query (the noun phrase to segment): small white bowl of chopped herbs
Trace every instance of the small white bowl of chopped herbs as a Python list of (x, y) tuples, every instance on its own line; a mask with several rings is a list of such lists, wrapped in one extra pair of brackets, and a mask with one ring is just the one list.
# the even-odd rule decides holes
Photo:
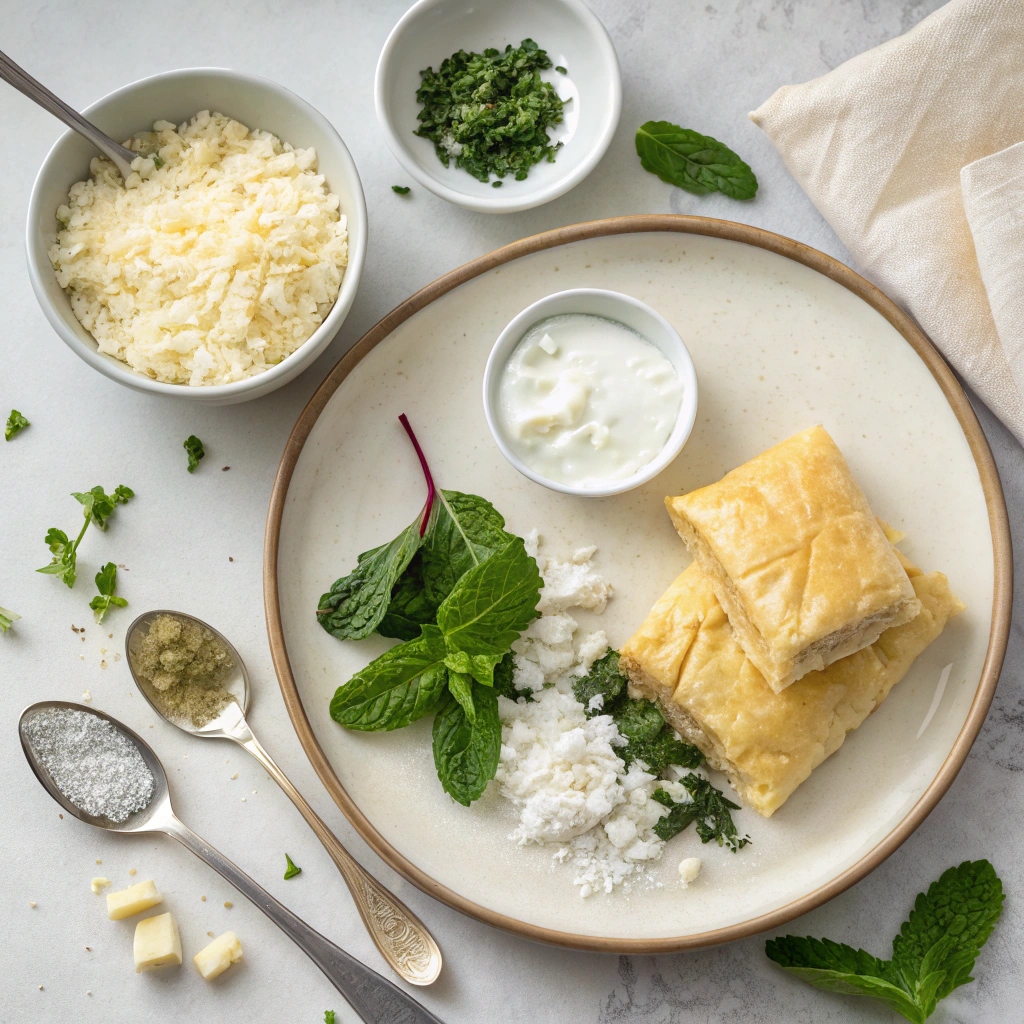
[(617, 56), (606, 29), (581, 0), (420, 0), (400, 19), (385, 43), (376, 69), (375, 100), (377, 115), (392, 153), (417, 183), (450, 202), (478, 212), (510, 213), (542, 205), (569, 191), (591, 172), (609, 147), (621, 110), (621, 81)]

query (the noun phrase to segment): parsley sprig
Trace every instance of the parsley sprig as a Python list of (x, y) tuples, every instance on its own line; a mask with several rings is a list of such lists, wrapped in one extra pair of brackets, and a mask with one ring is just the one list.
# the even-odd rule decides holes
[(83, 506), (84, 521), (76, 538), (72, 541), (64, 531), (52, 527), (46, 532), (45, 541), (52, 555), (51, 563), (37, 570), (38, 572), (57, 576), (71, 589), (76, 581), (77, 557), (78, 549), (90, 525), (94, 524), (101, 530), (105, 530), (107, 522), (117, 506), (128, 502), (135, 495), (131, 489), (120, 484), (109, 496), (99, 485), (84, 493), (73, 492), (72, 496)]
[(112, 607), (126, 607), (128, 603), (126, 599), (115, 595), (116, 585), (117, 567), (113, 562), (109, 562), (95, 575), (95, 582), (99, 593), (93, 597), (90, 603), (90, 607), (94, 612), (94, 617), (97, 624), (102, 623), (108, 610)]
[(934, 1011), (939, 1001), (957, 988), (973, 980), (970, 975), (976, 959), (1000, 917), (1004, 896), (1001, 882), (987, 859), (948, 868), (925, 892), (918, 895), (913, 909), (892, 944), (892, 959), (882, 960), (865, 951), (833, 940), (788, 935), (766, 942), (766, 956), (795, 976), (820, 989), (851, 995), (866, 995), (881, 1000), (914, 1024), (922, 1024)]
[(503, 52), (491, 47), (478, 54), (460, 50), (442, 62), (436, 72), (431, 67), (420, 72), (422, 81), (415, 95), (422, 108), (418, 116), (420, 125), (415, 134), (433, 141), (436, 155), (447, 168), (452, 161), (482, 182), (512, 174), (516, 180), (525, 180), (531, 167), (543, 160), (553, 162), (561, 143), (552, 146), (547, 130), (562, 122), (564, 103), (551, 84), (541, 79), (540, 72), (553, 66), (548, 54), (528, 37), (518, 47), (506, 46)]

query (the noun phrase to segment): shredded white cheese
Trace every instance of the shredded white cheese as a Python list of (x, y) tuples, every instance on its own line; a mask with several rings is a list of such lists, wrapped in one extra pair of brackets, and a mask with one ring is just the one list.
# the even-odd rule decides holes
[(346, 219), (318, 171), (315, 149), (296, 149), (267, 132), (253, 130), (222, 115), (203, 111), (181, 126), (158, 120), (152, 132), (129, 143), (149, 155), (133, 160), (133, 173), (124, 182), (109, 159), (96, 157), (90, 164), (91, 179), (74, 184), (56, 216), (63, 226), (48, 254), (62, 288), (67, 289), (74, 314), (97, 341), (99, 350), (162, 382), (195, 385), (223, 384), (251, 377), (282, 361), (312, 335), (336, 301), (348, 260)]
[[(612, 595), (612, 587), (592, 569), (595, 547), (581, 548), (569, 563), (541, 555), (536, 530), (526, 538), (527, 549), (536, 559), (545, 583), (539, 608), (543, 612), (513, 645), (516, 688), (533, 692), (533, 701), (499, 699), (503, 727), (501, 761), (496, 775), (502, 794), (518, 809), (519, 821), (511, 837), (519, 843), (557, 844), (555, 860), (571, 864), (581, 896), (610, 891), (662, 855), (664, 844), (651, 829), (667, 811), (650, 796), (660, 784), (673, 789), (674, 798), (690, 799), (682, 785), (661, 783), (634, 761), (628, 772), (615, 749), (625, 744), (611, 716), (601, 714), (588, 719), (583, 706), (573, 695), (572, 686), (609, 647), (603, 630), (577, 637), (578, 625), (565, 609), (580, 607), (602, 611)], [(600, 709), (602, 698), (591, 700), (591, 709)]]

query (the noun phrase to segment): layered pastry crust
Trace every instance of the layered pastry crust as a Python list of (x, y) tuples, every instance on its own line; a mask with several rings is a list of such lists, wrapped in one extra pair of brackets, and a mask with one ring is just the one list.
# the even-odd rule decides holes
[(776, 811), (817, 766), (841, 746), (846, 736), (877, 708), (923, 650), (942, 633), (948, 619), (964, 609), (941, 572), (924, 574), (906, 559), (902, 560), (920, 612), (909, 622), (887, 629), (873, 644), (799, 680), (781, 692), (775, 693), (738, 643), (706, 573), (696, 562), (679, 576), (653, 608), (640, 628), (621, 650), (620, 664), (629, 677), (631, 693), (657, 701), (670, 725), (704, 753), (710, 766), (725, 773), (743, 801), (766, 817)]
[(665, 501), (675, 527), (704, 571), (743, 649), (773, 690), (779, 693), (809, 672), (818, 670), (872, 644), (885, 630), (911, 620), (921, 609), (914, 589), (833, 439), (820, 425), (793, 436), (736, 469), (715, 484)]

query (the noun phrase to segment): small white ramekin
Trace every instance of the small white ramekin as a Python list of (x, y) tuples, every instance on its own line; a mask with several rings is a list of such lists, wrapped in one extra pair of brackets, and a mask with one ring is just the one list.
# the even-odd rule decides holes
[(84, 138), (69, 130), (51, 148), (37, 176), (30, 199), (27, 226), (27, 256), (31, 284), (44, 314), (61, 339), (90, 366), (117, 382), (134, 389), (214, 405), (234, 404), (264, 395), (287, 383), (315, 360), (337, 334), (355, 298), (366, 253), (367, 217), (363, 192), (356, 166), (345, 144), (330, 122), (303, 99), (271, 81), (227, 69), (197, 68), (166, 72), (119, 88), (82, 112), (108, 135), (120, 142), (140, 131), (150, 130), (155, 120), (164, 119), (179, 124), (204, 109), (230, 116), (252, 129), (268, 130), (297, 148), (315, 147), (327, 188), (339, 196), (342, 213), (347, 217), (349, 260), (338, 298), (321, 325), (296, 351), (276, 365), (252, 377), (225, 385), (191, 386), (158, 382), (110, 355), (100, 353), (94, 339), (74, 315), (67, 294), (60, 288), (47, 254), (58, 231), (56, 213), (74, 183), (88, 178), (90, 160), (98, 153)]
[[(555, 491), (579, 496), (602, 497), (629, 491), (651, 480), (665, 469), (679, 454), (690, 434), (696, 417), (698, 401), (698, 385), (693, 361), (682, 338), (666, 319), (644, 302), (624, 294), (599, 288), (581, 288), (558, 292), (537, 301), (518, 314), (502, 331), (492, 349), (485, 368), (483, 383), (483, 403), (488, 426), (499, 449), (512, 466), (529, 479)], [(503, 433), (498, 412), (500, 400), (499, 392), (502, 372), (517, 345), (532, 326), (543, 319), (570, 313), (591, 314), (620, 322), (640, 334), (659, 349), (673, 365), (683, 386), (683, 394), (675, 426), (660, 454), (631, 477), (589, 487), (583, 487), (549, 479), (525, 464), (510, 447)]]
[[(376, 113), (391, 152), (416, 182), (447, 201), (477, 212), (508, 213), (536, 207), (568, 192), (593, 170), (608, 148), (618, 123), (621, 107), (621, 75), (615, 48), (604, 26), (582, 0), (419, 0), (402, 16), (386, 40), (377, 65), (374, 89)], [(551, 139), (564, 143), (553, 162), (537, 163), (522, 182), (507, 176), (497, 189), (453, 165), (446, 168), (437, 157), (432, 141), (415, 136), (420, 108), (416, 98), (421, 70), (434, 67), (460, 49), (478, 53), (488, 47), (518, 46), (524, 38), (532, 38), (566, 74), (551, 70), (542, 73), (566, 102), (563, 123), (550, 132)]]

